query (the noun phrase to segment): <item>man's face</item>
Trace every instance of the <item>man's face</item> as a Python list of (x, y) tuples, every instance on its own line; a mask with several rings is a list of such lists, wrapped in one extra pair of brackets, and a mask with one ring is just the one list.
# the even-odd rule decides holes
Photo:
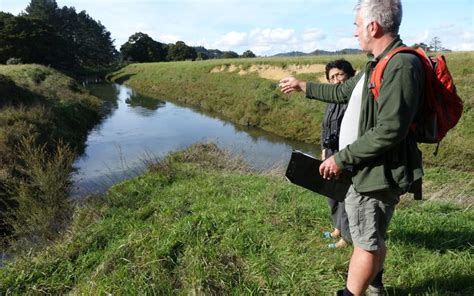
[(354, 24), (355, 24), (355, 27), (354, 36), (358, 39), (361, 50), (366, 52), (370, 52), (369, 43), (370, 38), (369, 37), (368, 26), (364, 24), (362, 17), (361, 12), (359, 11), (356, 16)]

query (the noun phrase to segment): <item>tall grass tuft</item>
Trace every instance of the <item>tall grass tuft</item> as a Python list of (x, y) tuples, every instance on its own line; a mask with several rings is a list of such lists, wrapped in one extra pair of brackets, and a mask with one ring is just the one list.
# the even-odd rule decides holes
[(76, 155), (69, 146), (59, 140), (53, 153), (48, 152), (46, 145), (38, 145), (32, 136), (21, 138), (16, 148), (18, 156), (17, 169), (22, 177), (13, 178), (7, 186), (11, 202), (7, 212), (6, 221), (11, 227), (17, 239), (16, 246), (31, 247), (30, 241), (36, 244), (43, 242), (49, 242), (58, 237), (71, 216), (72, 210), (72, 205), (68, 195), (70, 184), (70, 176), (73, 171), (73, 163)]

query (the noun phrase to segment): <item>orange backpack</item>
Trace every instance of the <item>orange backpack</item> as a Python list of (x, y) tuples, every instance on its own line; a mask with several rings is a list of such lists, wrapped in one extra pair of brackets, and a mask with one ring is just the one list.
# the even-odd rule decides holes
[(461, 99), (457, 94), (455, 86), (451, 75), (447, 67), (445, 58), (442, 54), (435, 57), (428, 57), (421, 48), (399, 47), (390, 52), (378, 62), (373, 71), (371, 77), (371, 89), (375, 99), (378, 100), (379, 92), (383, 79), (383, 73), (386, 66), (392, 57), (399, 52), (408, 52), (416, 55), (421, 59), (426, 74), (424, 90), (425, 95), (424, 100), (411, 127), (412, 132), (414, 132), (417, 142), (424, 143), (437, 143), (437, 147), (434, 154), (437, 154), (440, 141), (445, 137), (446, 133), (456, 125), (462, 115), (463, 107), (463, 103)]

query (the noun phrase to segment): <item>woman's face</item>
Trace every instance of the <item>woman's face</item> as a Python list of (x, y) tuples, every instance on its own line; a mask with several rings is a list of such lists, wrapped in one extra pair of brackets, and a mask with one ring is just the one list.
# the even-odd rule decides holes
[(329, 70), (328, 74), (329, 80), (329, 82), (333, 84), (338, 84), (342, 83), (348, 79), (348, 75), (342, 70), (337, 68), (333, 68)]

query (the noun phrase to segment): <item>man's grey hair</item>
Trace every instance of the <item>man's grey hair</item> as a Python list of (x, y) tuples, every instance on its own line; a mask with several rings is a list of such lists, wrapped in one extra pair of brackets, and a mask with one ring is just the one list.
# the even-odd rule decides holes
[(356, 12), (359, 13), (360, 11), (363, 20), (364, 26), (373, 21), (376, 21), (382, 28), (384, 33), (388, 33), (394, 35), (398, 35), (398, 33), (402, 18), (402, 7), (401, 0), (359, 0), (355, 8)]

